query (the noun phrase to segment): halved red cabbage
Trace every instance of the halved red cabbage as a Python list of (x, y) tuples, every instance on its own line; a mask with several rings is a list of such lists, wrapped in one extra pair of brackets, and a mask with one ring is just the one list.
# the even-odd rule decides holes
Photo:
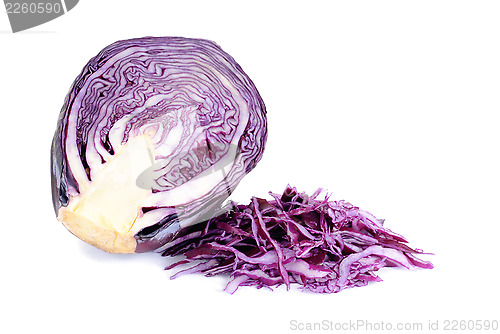
[(211, 217), (245, 175), (253, 169), (262, 156), (267, 135), (266, 111), (265, 106), (254, 84), (232, 57), (212, 41), (179, 37), (146, 37), (115, 42), (105, 48), (86, 65), (71, 87), (61, 111), (51, 150), (53, 203), (57, 216), (71, 232), (86, 242), (106, 251), (119, 253), (152, 251), (174, 238), (180, 228), (200, 222)]
[(303, 289), (321, 293), (331, 293), (381, 280), (376, 272), (383, 267), (424, 268), (434, 268), (430, 262), (419, 259), (415, 256), (424, 252), (409, 247), (405, 238), (383, 226), (383, 221), (345, 201), (330, 201), (327, 195), (323, 200), (318, 199), (321, 189), (310, 196), (299, 192), (289, 185), (281, 195), (270, 193), (274, 200), (267, 200), (254, 197), (248, 205), (232, 203), (234, 209), (200, 224), (183, 229), (175, 240), (161, 248), (163, 256), (185, 255), (185, 259), (176, 262), (165, 269), (170, 269), (182, 265), (188, 265), (187, 269), (179, 270), (172, 278), (189, 273), (202, 273), (207, 276), (226, 274), (232, 277), (224, 290), (232, 294), (241, 286), (270, 287), (285, 284), (288, 289), (293, 284), (299, 284)]

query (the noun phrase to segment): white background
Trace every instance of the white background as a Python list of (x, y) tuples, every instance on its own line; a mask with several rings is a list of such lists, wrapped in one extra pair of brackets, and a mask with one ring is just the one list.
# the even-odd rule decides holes
[[(0, 13), (1, 191), (5, 197), (1, 200), (0, 285), (0, 333), (306, 333), (292, 328), (291, 321), (306, 323), (326, 321), (343, 322), (362, 320), (378, 323), (421, 322), (425, 331), (429, 321), (439, 321), (440, 333), (446, 320), (498, 320), (499, 193), (500, 31), (500, 4), (495, 1), (155, 1), (83, 0), (64, 16), (24, 32), (11, 34), (6, 13)], [(222, 292), (226, 279), (191, 276), (169, 281), (170, 273), (162, 270), (169, 261), (156, 254), (111, 255), (92, 248), (71, 235), (56, 219), (51, 205), (49, 150), (58, 115), (69, 87), (86, 62), (102, 48), (117, 40), (148, 35), (198, 37), (213, 40), (236, 59), (258, 88), (268, 108), (269, 134), (265, 155), (257, 168), (245, 178), (232, 199), (247, 203), (252, 195), (267, 196), (268, 191), (281, 192), (288, 183), (310, 193), (320, 186), (332, 192), (332, 199), (345, 199), (385, 219), (387, 227), (408, 237), (410, 245), (436, 254), (424, 257), (436, 264), (433, 270), (408, 271), (385, 269), (380, 272), (383, 282), (330, 295), (319, 295), (280, 288), (273, 292), (245, 287), (233, 295)]]

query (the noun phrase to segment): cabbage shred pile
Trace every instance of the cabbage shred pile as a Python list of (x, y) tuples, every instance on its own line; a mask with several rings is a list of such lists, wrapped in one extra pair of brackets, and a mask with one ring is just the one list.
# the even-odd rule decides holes
[(310, 196), (300, 192), (288, 185), (282, 195), (270, 193), (274, 200), (269, 200), (253, 197), (248, 205), (231, 203), (232, 209), (203, 223), (184, 228), (162, 253), (163, 256), (185, 255), (184, 259), (176, 262), (166, 268), (168, 270), (183, 265), (188, 267), (175, 273), (171, 278), (191, 273), (201, 273), (207, 276), (226, 274), (231, 278), (224, 290), (232, 294), (241, 286), (254, 286), (258, 288), (285, 285), (288, 290), (292, 284), (298, 284), (303, 289), (321, 293), (335, 293), (347, 288), (366, 285), (371, 282), (382, 281), (376, 272), (383, 267), (400, 267), (411, 269), (433, 267), (431, 263), (417, 258), (415, 254), (423, 254), (422, 250), (409, 248), (406, 239), (383, 226), (383, 221), (345, 201), (330, 201), (328, 195), (320, 201), (321, 188)]

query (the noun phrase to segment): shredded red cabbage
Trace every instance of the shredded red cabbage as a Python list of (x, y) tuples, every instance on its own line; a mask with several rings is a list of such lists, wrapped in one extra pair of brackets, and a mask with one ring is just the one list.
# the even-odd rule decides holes
[(332, 293), (382, 280), (374, 273), (383, 267), (424, 268), (434, 268), (430, 262), (418, 259), (414, 254), (423, 254), (422, 250), (409, 248), (406, 239), (383, 226), (383, 221), (345, 201), (329, 201), (328, 195), (322, 200), (316, 199), (322, 191), (318, 190), (311, 196), (299, 192), (293, 187), (288, 186), (282, 195), (270, 193), (274, 199), (270, 201), (253, 197), (248, 205), (233, 204), (232, 210), (202, 223), (184, 229), (163, 251), (162, 256), (174, 256), (183, 254), (185, 258), (164, 269), (171, 269), (180, 265), (189, 265), (187, 269), (179, 270), (172, 278), (191, 273), (202, 273), (207, 276), (229, 274), (231, 279), (224, 290), (232, 294), (241, 286), (270, 287), (285, 284), (288, 290), (292, 283), (300, 284), (303, 289), (321, 293)]

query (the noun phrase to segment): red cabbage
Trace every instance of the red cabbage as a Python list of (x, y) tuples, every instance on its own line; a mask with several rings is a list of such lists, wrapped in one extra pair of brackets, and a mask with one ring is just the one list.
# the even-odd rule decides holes
[(239, 286), (271, 287), (284, 284), (287, 288), (296, 283), (306, 290), (323, 293), (331, 293), (381, 280), (375, 272), (384, 267), (400, 267), (409, 269), (434, 267), (430, 262), (418, 259), (415, 255), (422, 254), (421, 250), (409, 248), (406, 238), (383, 226), (383, 221), (345, 201), (330, 201), (328, 195), (320, 201), (321, 188), (310, 196), (299, 192), (289, 185), (281, 195), (270, 193), (274, 200), (267, 200), (254, 197), (248, 205), (232, 203), (232, 209), (203, 223), (183, 229), (176, 239), (161, 249), (163, 256), (185, 255), (185, 259), (176, 262), (165, 269), (170, 269), (185, 264), (189, 268), (178, 271), (172, 278), (189, 273), (202, 273), (207, 276), (226, 274), (232, 277), (225, 289), (229, 293), (235, 292)]
[(212, 41), (177, 37), (147, 37), (115, 42), (105, 48), (86, 65), (71, 87), (61, 111), (51, 150), (53, 203), (57, 216), (71, 232), (86, 242), (106, 251), (119, 253), (152, 251), (173, 239), (180, 228), (211, 218), (245, 175), (253, 169), (262, 156), (267, 136), (266, 109), (256, 87), (232, 57)]
[(382, 220), (344, 201), (330, 201), (328, 196), (318, 200), (321, 189), (309, 196), (288, 185), (282, 195), (271, 193), (272, 200), (253, 197), (248, 205), (224, 202), (244, 176), (253, 169), (262, 157), (267, 137), (266, 108), (254, 84), (232, 57), (211, 41), (176, 37), (148, 37), (115, 42), (89, 61), (71, 87), (60, 114), (51, 150), (52, 196), (57, 218), (74, 234), (86, 242), (105, 251), (121, 253), (156, 251), (165, 256), (185, 256), (166, 269), (187, 267), (175, 273), (171, 278), (190, 273), (202, 273), (207, 276), (228, 275), (230, 279), (225, 290), (233, 294), (240, 286), (271, 287), (283, 285), (288, 289), (294, 284), (312, 292), (331, 293), (381, 280), (376, 272), (383, 267), (432, 268), (432, 264), (417, 257), (423, 251), (410, 248), (405, 238), (386, 228)]

